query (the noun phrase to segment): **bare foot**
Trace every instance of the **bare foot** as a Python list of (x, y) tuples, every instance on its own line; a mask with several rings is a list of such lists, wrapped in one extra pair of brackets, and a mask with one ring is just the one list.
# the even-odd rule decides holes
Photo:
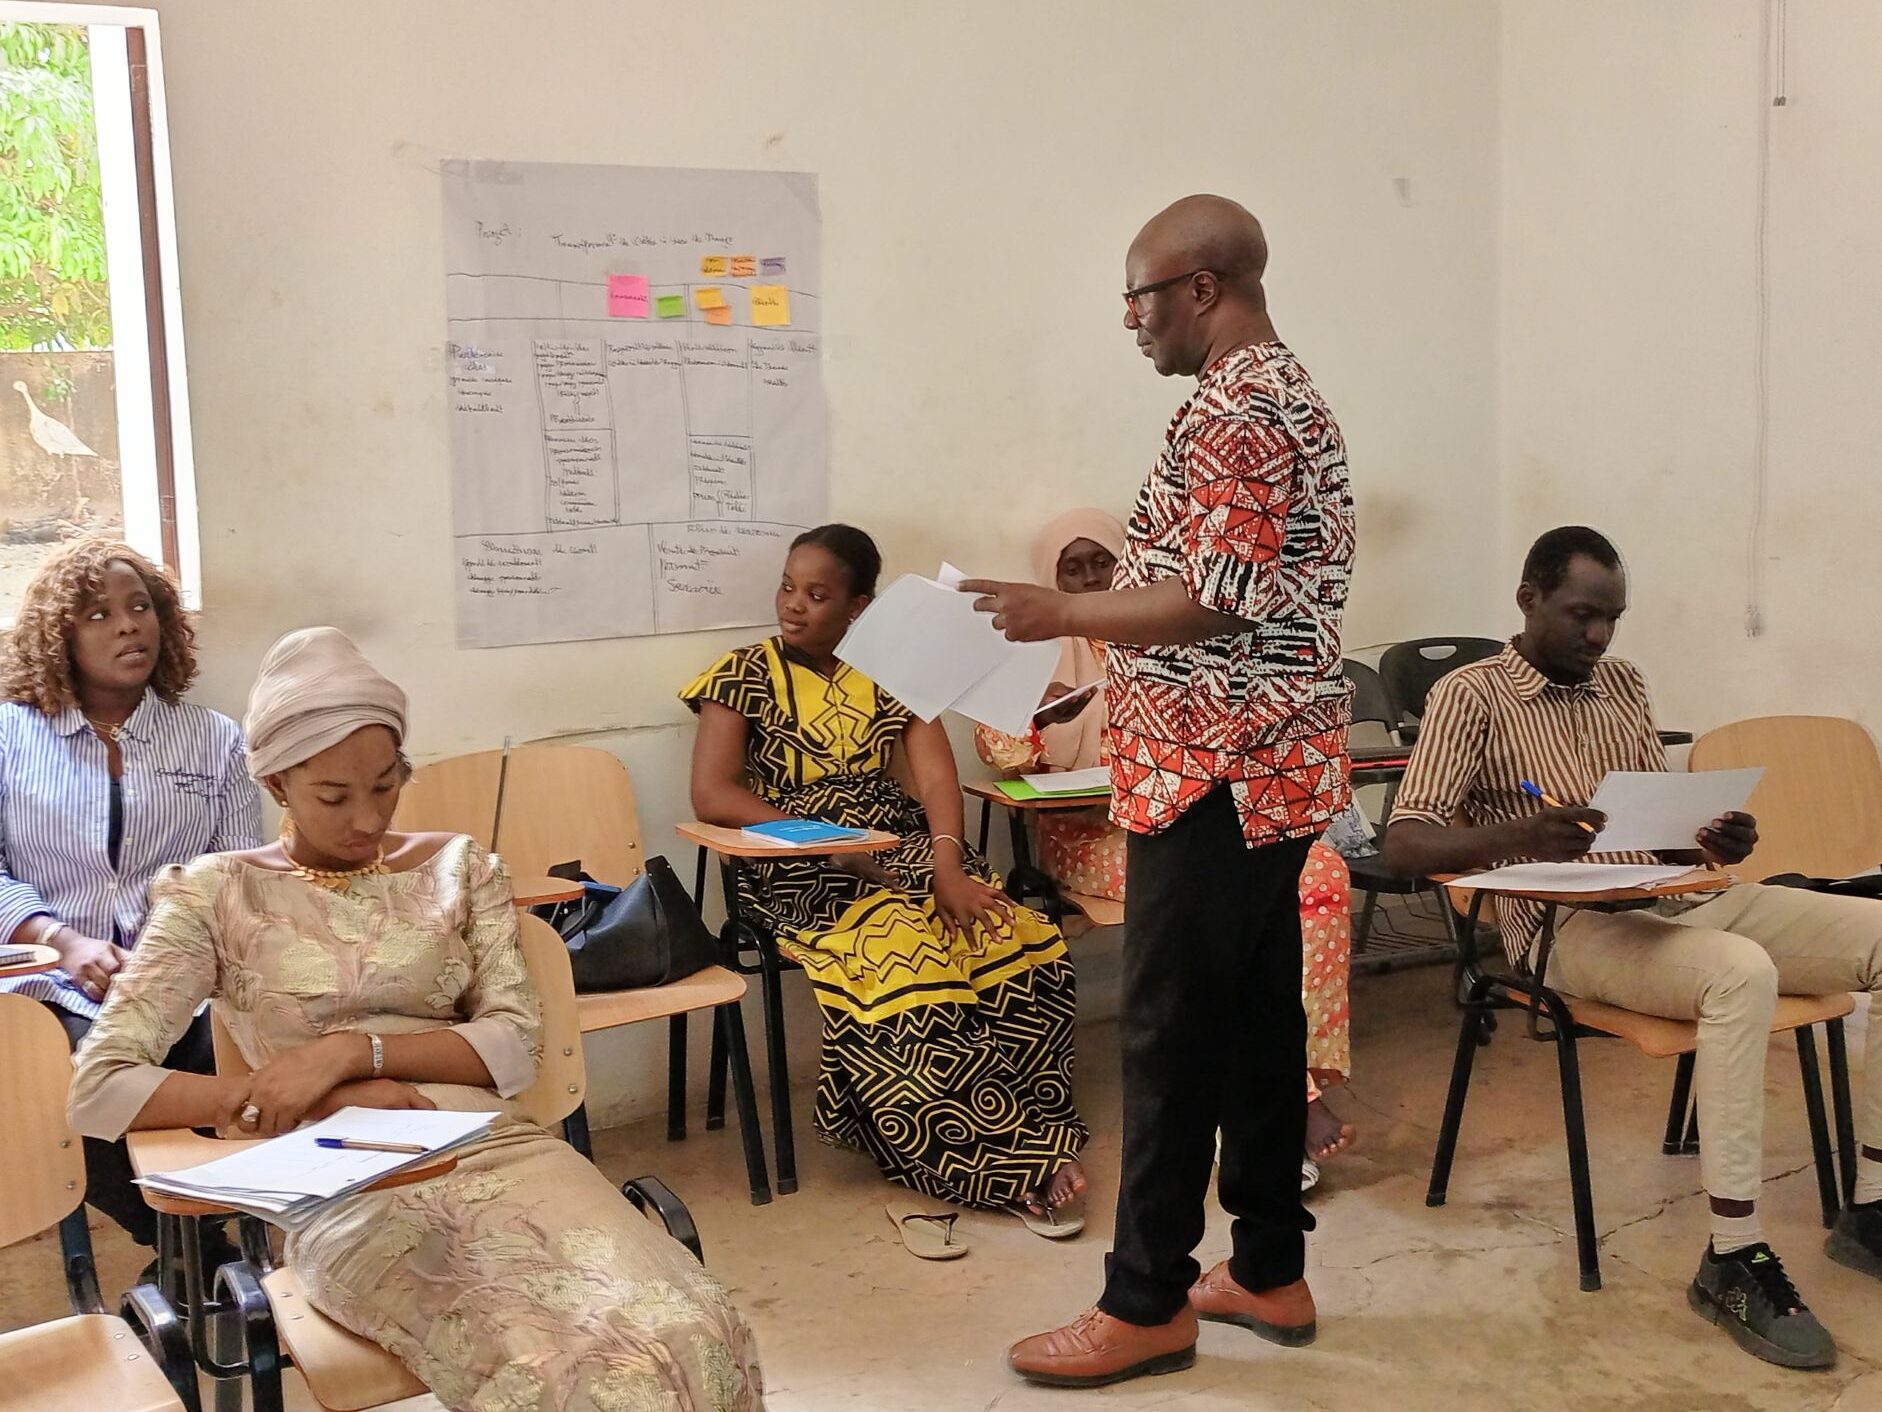
[(1052, 1209), (1059, 1209), (1084, 1194), (1088, 1184), (1081, 1164), (1075, 1160), (1068, 1160), (1055, 1173), (1045, 1189), (1045, 1200)]
[(1317, 1098), (1308, 1105), (1307, 1154), (1317, 1160), (1325, 1160), (1348, 1148), (1356, 1136), (1356, 1128), (1351, 1123), (1343, 1123), (1326, 1104), (1323, 1098)]

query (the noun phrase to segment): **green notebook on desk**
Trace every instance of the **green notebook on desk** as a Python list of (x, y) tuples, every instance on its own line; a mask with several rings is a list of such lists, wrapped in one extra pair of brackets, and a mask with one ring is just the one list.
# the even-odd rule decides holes
[(1023, 779), (993, 781), (996, 787), (1010, 798), (1019, 801), (1084, 798), (1099, 799), (1108, 798), (1110, 791), (1107, 787), (1069, 793), (1048, 793), (1041, 791)]

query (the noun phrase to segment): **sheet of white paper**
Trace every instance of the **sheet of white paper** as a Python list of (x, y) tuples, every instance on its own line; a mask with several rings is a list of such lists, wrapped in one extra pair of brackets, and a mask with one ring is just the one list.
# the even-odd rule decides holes
[(1108, 765), (1085, 769), (1023, 775), (1022, 779), (1040, 793), (1047, 795), (1081, 793), (1103, 789), (1109, 791), (1111, 777)]
[(939, 586), (953, 590), (958, 590), (960, 584), (969, 576), (951, 563), (943, 561), (934, 580)]
[(1045, 690), (1059, 652), (1057, 643), (1012, 644), (993, 626), (991, 616), (974, 611), (970, 596), (916, 575), (904, 575), (888, 587), (854, 623), (836, 650), (837, 657), (866, 675), (924, 720), (932, 720), (950, 708), (1011, 734), (1024, 733)]
[(1510, 865), (1454, 879), (1446, 886), (1464, 890), (1566, 892), (1593, 892), (1626, 888), (1651, 888), (1690, 874), (1694, 869), (1684, 866), (1535, 862)]
[(1743, 809), (1764, 772), (1761, 767), (1691, 772), (1608, 772), (1588, 807), (1606, 813), (1609, 821), (1597, 837), (1593, 850), (1600, 853), (1694, 848), (1697, 831), (1725, 813)]
[(421, 1155), (321, 1148), (315, 1140), (321, 1137), (347, 1137), (381, 1141), (424, 1144), (429, 1153), (455, 1146), (488, 1127), (496, 1113), (348, 1108), (320, 1122), (202, 1165), (170, 1173), (152, 1173), (148, 1179), (169, 1189), (186, 1189), (201, 1193), (268, 1194), (284, 1200), (258, 1203), (280, 1207), (299, 1197), (327, 1198), (422, 1160)]

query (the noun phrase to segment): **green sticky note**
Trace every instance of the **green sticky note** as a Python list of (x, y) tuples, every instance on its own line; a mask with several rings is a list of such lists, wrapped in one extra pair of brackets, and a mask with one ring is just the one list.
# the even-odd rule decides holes
[(686, 312), (685, 296), (681, 294), (659, 295), (656, 301), (656, 309), (658, 317), (663, 319), (684, 317)]

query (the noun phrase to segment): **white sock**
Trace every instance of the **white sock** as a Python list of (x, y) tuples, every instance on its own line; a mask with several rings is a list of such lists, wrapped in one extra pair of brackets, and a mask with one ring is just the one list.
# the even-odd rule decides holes
[(1859, 1153), (1853, 1197), (1853, 1204), (1864, 1204), (1882, 1199), (1882, 1161)]
[(1710, 1216), (1712, 1234), (1711, 1243), (1715, 1255), (1726, 1255), (1760, 1242), (1764, 1239), (1758, 1214), (1754, 1211), (1744, 1216), (1727, 1216), (1712, 1212)]

